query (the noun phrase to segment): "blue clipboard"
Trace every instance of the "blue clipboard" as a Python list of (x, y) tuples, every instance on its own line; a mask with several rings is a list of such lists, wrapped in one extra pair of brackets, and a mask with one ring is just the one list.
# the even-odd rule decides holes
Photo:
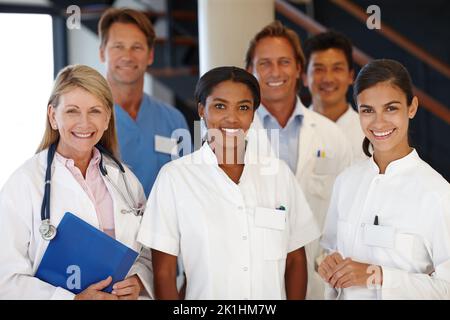
[(116, 240), (69, 212), (66, 212), (63, 218), (57, 228), (57, 233), (55, 238), (51, 240), (35, 275), (38, 278), (57, 287), (61, 287), (75, 294), (78, 294), (91, 285), (112, 276), (112, 283), (102, 291), (110, 293), (114, 284), (124, 279), (137, 257), (138, 253)]

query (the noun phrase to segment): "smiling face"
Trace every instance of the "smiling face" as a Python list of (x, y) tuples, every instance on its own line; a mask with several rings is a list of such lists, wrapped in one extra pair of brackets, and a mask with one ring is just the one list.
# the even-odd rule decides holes
[(397, 87), (387, 82), (381, 82), (370, 88), (363, 90), (357, 97), (357, 101), (360, 118), (360, 123), (365, 135), (370, 141), (374, 148), (374, 155), (381, 154), (389, 154), (393, 157), (400, 155), (407, 154), (409, 151), (408, 134), (409, 120), (413, 118), (417, 112), (418, 100), (414, 97), (409, 107), (408, 105), (405, 93)]
[(107, 129), (111, 114), (107, 107), (95, 96), (81, 88), (75, 87), (60, 96), (58, 105), (56, 107), (51, 105), (48, 108), (48, 116), (52, 128), (59, 131), (60, 137), (57, 149), (59, 153), (67, 158), (74, 159), (79, 159), (91, 156), (93, 147), (99, 142), (105, 130)]
[(227, 80), (216, 85), (206, 99), (206, 105), (199, 104), (199, 115), (203, 118), (208, 129), (208, 140), (213, 139), (215, 147), (230, 148), (237, 148), (239, 143), (243, 142), (246, 134), (253, 120), (254, 112), (254, 101), (251, 90), (243, 83)]
[(313, 99), (313, 104), (317, 105), (328, 106), (333, 106), (339, 104), (347, 104), (346, 99), (346, 95), (349, 85), (352, 84), (354, 75), (352, 70), (350, 70), (344, 53), (342, 50), (334, 48), (330, 48), (322, 51), (316, 51), (311, 54), (308, 65), (306, 75), (304, 78), (304, 85), (308, 87)]
[(131, 23), (125, 23), (117, 22), (112, 24), (108, 32), (108, 40), (105, 46), (100, 49), (100, 57), (102, 62), (106, 64), (108, 81), (113, 85), (130, 85), (142, 81), (148, 66), (152, 64), (153, 60), (153, 50), (148, 47), (146, 36), (137, 26)]
[(294, 51), (288, 40), (282, 37), (267, 37), (258, 41), (254, 51), (253, 60), (249, 70), (258, 80), (261, 91), (261, 101), (266, 106), (272, 103), (290, 101), (295, 98), (297, 90), (297, 82), (300, 76), (301, 69), (296, 60)]

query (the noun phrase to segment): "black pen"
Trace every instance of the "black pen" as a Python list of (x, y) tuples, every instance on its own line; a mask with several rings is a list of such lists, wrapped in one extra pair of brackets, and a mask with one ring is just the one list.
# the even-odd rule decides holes
[(375, 215), (374, 224), (375, 225), (379, 225), (378, 216), (379, 215)]

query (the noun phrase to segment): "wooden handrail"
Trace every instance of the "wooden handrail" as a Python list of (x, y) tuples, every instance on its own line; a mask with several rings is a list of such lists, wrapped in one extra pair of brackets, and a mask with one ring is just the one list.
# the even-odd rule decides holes
[(309, 33), (316, 34), (323, 32), (328, 29), (322, 25), (299, 10), (290, 4), (284, 1), (276, 0), (275, 3), (275, 10), (292, 21), (292, 22), (308, 31)]
[[(315, 21), (293, 6), (282, 0), (275, 0), (275, 7), (276, 11), (283, 15), (297, 25), (298, 25), (304, 29), (309, 33), (315, 35), (327, 30), (327, 28)], [(443, 104), (433, 98), (420, 89), (414, 86), (414, 94), (418, 97), (420, 105), (424, 107), (424, 108), (450, 125), (450, 110)], [(374, 59), (353, 45), (353, 59), (358, 65), (362, 66)]]
[[(378, 32), (420, 60), (426, 63), (438, 72), (450, 78), (450, 66), (444, 62), (430, 54), (399, 33), (389, 26), (382, 22), (381, 23), (381, 29), (374, 29)], [(358, 6), (347, 0), (330, 0), (335, 4), (362, 22), (366, 24), (367, 17), (367, 13)]]
[(439, 118), (446, 122), (450, 125), (450, 112), (448, 108), (420, 89), (415, 86), (413, 86), (414, 94), (418, 97), (419, 101), (419, 105), (423, 106), (426, 109), (435, 115)]
[[(171, 40), (173, 44), (177, 45), (186, 46), (197, 46), (198, 44), (198, 40), (190, 37), (184, 36), (176, 36)], [(164, 44), (168, 42), (168, 39), (166, 38), (161, 38), (159, 37), (155, 39), (155, 43), (162, 44)]]
[(177, 68), (170, 67), (156, 68), (152, 67), (147, 69), (147, 70), (152, 76), (161, 77), (165, 77), (186, 76), (197, 76), (199, 71), (197, 66), (189, 66), (187, 67), (175, 67)]

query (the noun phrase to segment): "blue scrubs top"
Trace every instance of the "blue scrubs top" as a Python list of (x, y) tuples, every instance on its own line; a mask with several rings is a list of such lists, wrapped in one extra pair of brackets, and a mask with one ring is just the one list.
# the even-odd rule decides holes
[(143, 187), (147, 198), (160, 169), (163, 165), (171, 160), (171, 154), (155, 151), (155, 135), (171, 138), (173, 131), (180, 128), (188, 130), (188, 126), (182, 113), (175, 108), (152, 98), (144, 93), (136, 120), (132, 119), (127, 112), (118, 105), (115, 105), (116, 128), (121, 159), (133, 172), (137, 176)]

